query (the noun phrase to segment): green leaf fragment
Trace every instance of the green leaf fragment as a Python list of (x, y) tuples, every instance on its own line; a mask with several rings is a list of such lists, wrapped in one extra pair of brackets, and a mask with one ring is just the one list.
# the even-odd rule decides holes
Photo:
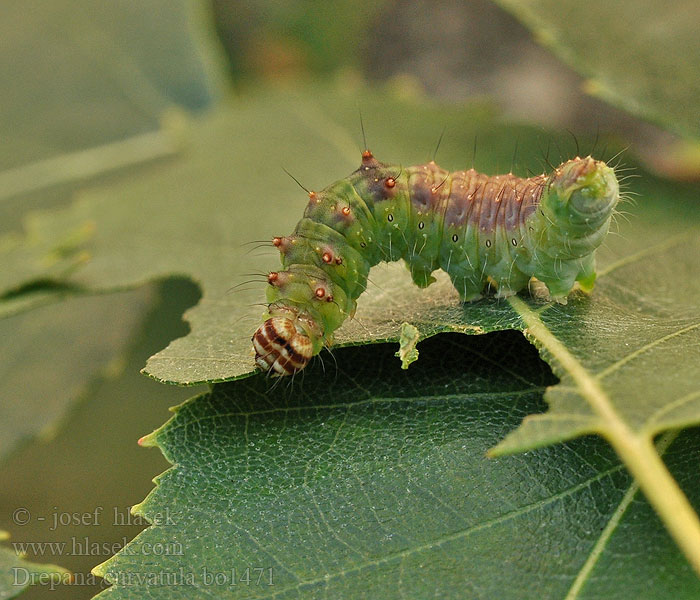
[(399, 342), (400, 348), (394, 355), (401, 359), (401, 368), (405, 370), (414, 362), (418, 359), (419, 353), (416, 346), (420, 338), (420, 332), (416, 327), (408, 323), (402, 323), (401, 328), (401, 332)]

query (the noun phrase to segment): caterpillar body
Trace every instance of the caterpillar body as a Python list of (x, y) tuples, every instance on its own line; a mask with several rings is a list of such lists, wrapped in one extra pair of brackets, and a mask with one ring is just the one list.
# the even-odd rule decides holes
[(311, 358), (332, 342), (333, 332), (356, 310), (357, 300), (366, 287), (370, 268), (382, 261), (404, 260), (417, 286), (426, 287), (433, 282), (432, 271), (446, 270), (464, 303), (478, 299), (490, 284), (498, 297), (507, 297), (526, 287), (532, 276), (545, 283), (552, 297), (563, 302), (577, 281), (584, 291), (591, 291), (595, 280), (595, 251), (606, 235), (620, 193), (613, 169), (591, 157), (569, 159), (550, 174), (521, 179), (511, 174), (488, 176), (472, 170), (449, 172), (432, 162), (402, 169), (379, 162), (367, 149), (356, 172), (318, 192), (310, 192), (305, 213), (290, 236), (273, 238), (273, 243), (280, 251), (283, 270), (268, 274), (268, 312), (252, 339), (258, 367), (275, 375), (290, 375), (304, 368)]

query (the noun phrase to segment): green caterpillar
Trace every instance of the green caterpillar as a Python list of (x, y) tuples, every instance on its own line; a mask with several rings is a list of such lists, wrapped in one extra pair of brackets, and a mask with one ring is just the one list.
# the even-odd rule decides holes
[(550, 174), (521, 179), (511, 174), (487, 176), (471, 170), (450, 173), (432, 162), (403, 169), (378, 162), (369, 150), (364, 151), (359, 169), (318, 193), (312, 191), (305, 213), (291, 236), (273, 238), (273, 244), (280, 250), (283, 270), (269, 274), (267, 297), (269, 304), (265, 321), (252, 337), (258, 367), (277, 375), (290, 375), (304, 368), (311, 358), (332, 342), (332, 334), (356, 310), (357, 300), (366, 287), (370, 268), (382, 261), (404, 259), (415, 283), (422, 288), (433, 283), (432, 271), (441, 268), (448, 273), (463, 302), (479, 299), (488, 284), (497, 289), (496, 297), (507, 297), (526, 287), (533, 276), (545, 283), (553, 299), (563, 301), (577, 282), (582, 290), (591, 291), (595, 280), (595, 251), (606, 235), (619, 195), (619, 185), (612, 168), (590, 157), (568, 160)]

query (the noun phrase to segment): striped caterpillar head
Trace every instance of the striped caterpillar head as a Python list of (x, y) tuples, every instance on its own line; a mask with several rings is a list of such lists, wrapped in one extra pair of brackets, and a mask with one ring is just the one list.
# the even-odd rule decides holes
[(542, 201), (543, 206), (551, 218), (561, 225), (566, 225), (574, 233), (579, 229), (592, 230), (602, 225), (607, 221), (619, 199), (619, 186), (613, 170), (602, 161), (598, 161), (589, 156), (585, 158), (575, 158), (564, 163), (553, 172), (549, 179), (548, 193)]
[(265, 371), (271, 371), (273, 375), (278, 376), (291, 375), (305, 367), (313, 356), (313, 346), (309, 337), (301, 330), (297, 326), (294, 320), (283, 316), (274, 316), (269, 318), (257, 329), (252, 339), (256, 355), (255, 359), (258, 366)]

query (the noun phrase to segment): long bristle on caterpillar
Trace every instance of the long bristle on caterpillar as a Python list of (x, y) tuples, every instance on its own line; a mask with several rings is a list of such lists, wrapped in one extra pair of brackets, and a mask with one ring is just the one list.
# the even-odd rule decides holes
[(367, 149), (356, 172), (318, 192), (311, 192), (304, 215), (291, 235), (272, 238), (272, 243), (280, 252), (283, 269), (268, 274), (268, 311), (253, 338), (257, 366), (278, 376), (294, 374), (304, 368), (311, 358), (331, 342), (333, 332), (355, 311), (358, 298), (366, 287), (370, 268), (380, 262), (404, 259), (416, 285), (424, 288), (434, 281), (432, 272), (441, 268), (448, 273), (463, 302), (477, 300), (488, 287), (495, 288), (497, 297), (506, 297), (526, 288), (532, 276), (544, 283), (553, 299), (563, 302), (576, 283), (585, 291), (591, 291), (595, 278), (595, 249), (603, 242), (619, 195), (619, 184), (611, 167), (589, 156), (566, 161), (547, 175), (521, 178), (511, 174), (487, 176), (472, 169), (450, 173), (432, 162), (407, 168), (382, 164)]

